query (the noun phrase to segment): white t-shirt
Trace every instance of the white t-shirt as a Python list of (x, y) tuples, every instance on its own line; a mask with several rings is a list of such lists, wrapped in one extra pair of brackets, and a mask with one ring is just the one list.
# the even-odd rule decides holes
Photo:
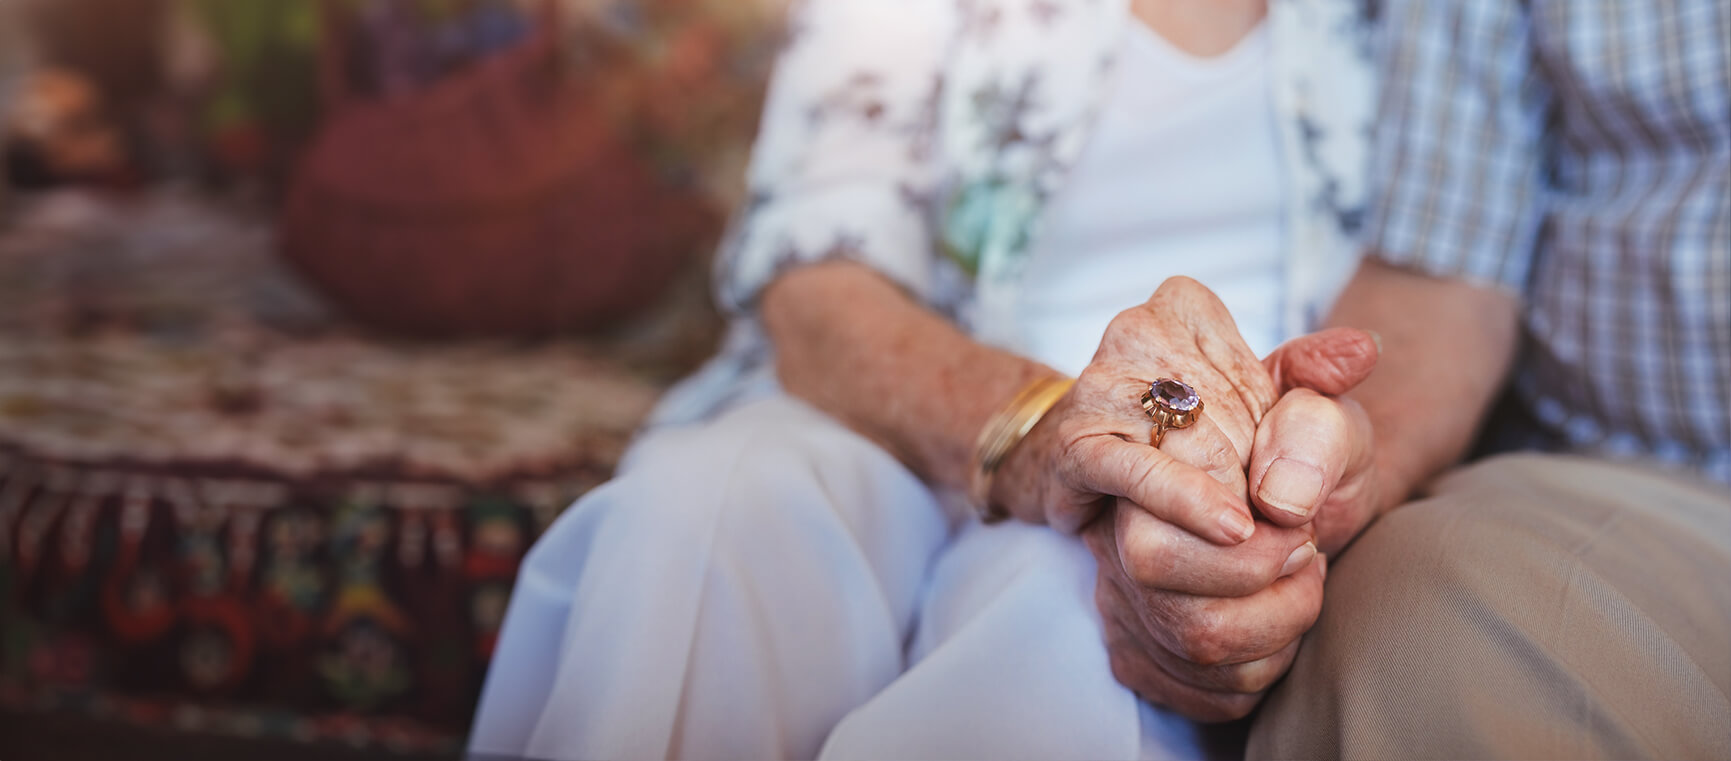
[(1271, 96), (1270, 41), (1264, 24), (1226, 53), (1205, 59), (1189, 55), (1138, 22), (1124, 38), (1115, 83), (1092, 136), (1064, 186), (1050, 204), (1032, 249), (1018, 308), (1022, 350), (1070, 375), (1080, 372), (1091, 359), (1111, 318), (1146, 299), (1164, 279), (1187, 275), (1211, 288), (1226, 304), (1251, 348), (1261, 356), (1284, 339), (1281, 317), (1286, 270), (1282, 164)]

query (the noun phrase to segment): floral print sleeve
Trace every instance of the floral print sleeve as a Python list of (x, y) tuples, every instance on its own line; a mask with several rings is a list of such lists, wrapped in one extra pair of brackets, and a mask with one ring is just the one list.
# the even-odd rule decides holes
[[(749, 173), (750, 197), (717, 257), (717, 301), (732, 317), (728, 339), (717, 358), (669, 394), (657, 408), (655, 426), (701, 421), (728, 407), (780, 391), (773, 365), (774, 346), (754, 314), (760, 294), (778, 275), (800, 265), (841, 258), (864, 262), (982, 342), (1017, 350), (1016, 319), (1024, 269), (1046, 201), (1060, 191), (1112, 86), (1115, 52), (1133, 20), (1129, 0), (799, 0), (773, 82)], [(1348, 278), (1357, 262), (1356, 234), (1366, 193), (1363, 168), (1376, 80), (1370, 61), (1375, 0), (1281, 0), (1270, 4), (1268, 24), (1273, 42), (1273, 99), (1281, 129), (1291, 262), (1283, 317), (1291, 333), (1307, 331)]]
[(750, 197), (719, 252), (716, 275), (717, 302), (733, 314), (751, 313), (762, 290), (778, 275), (798, 265), (839, 258), (862, 261), (922, 300), (930, 300), (934, 286), (934, 253), (929, 200), (934, 196), (940, 170), (931, 154), (942, 73), (951, 35), (953, 7), (933, 0), (806, 0), (792, 11), (786, 44), (773, 77), (749, 172)]

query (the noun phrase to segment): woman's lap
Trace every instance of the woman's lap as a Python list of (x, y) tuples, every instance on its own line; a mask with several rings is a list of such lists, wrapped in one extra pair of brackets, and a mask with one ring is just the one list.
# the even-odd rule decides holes
[(989, 526), (971, 522), (937, 559), (924, 597), (907, 673), (842, 721), (825, 744), (825, 758), (980, 758), (984, 759), (1113, 758), (1194, 758), (1202, 755), (1194, 724), (1145, 704), (1116, 682), (1110, 670), (1094, 600), (1095, 560), (1079, 540), (1040, 526), (1013, 523)]
[(830, 755), (870, 757), (1165, 757), (1197, 755), (1191, 727), (1135, 701), (1110, 675), (1093, 602), (1094, 563), (1079, 541), (1038, 526), (968, 524), (949, 546), (950, 518), (926, 486), (886, 452), (814, 409), (785, 396), (742, 405), (709, 423), (650, 432), (635, 447), (618, 477), (587, 495), (557, 520), (525, 560), (470, 742), (476, 753), (544, 758), (659, 757), (812, 757), (823, 747)]
[(556, 758), (752, 756), (813, 756), (833, 723), (902, 671), (904, 644), (931, 557), (948, 538), (950, 523), (930, 491), (890, 455), (806, 405), (781, 396), (745, 405), (704, 424), (656, 431), (645, 435), (616, 479), (591, 492), (559, 518), (525, 559), (476, 721), (470, 747), (478, 753)]

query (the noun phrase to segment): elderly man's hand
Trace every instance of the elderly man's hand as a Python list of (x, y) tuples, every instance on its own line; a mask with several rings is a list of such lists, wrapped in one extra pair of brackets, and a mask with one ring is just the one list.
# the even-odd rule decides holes
[(1331, 397), (1304, 387), (1287, 392), (1259, 424), (1248, 474), (1252, 498), (1262, 514), (1275, 523), (1286, 526), (1310, 525), (1315, 534), (1317, 547), (1324, 553), (1338, 553), (1375, 517), (1383, 502), (1379, 493), (1371, 423), (1364, 409), (1356, 401)]

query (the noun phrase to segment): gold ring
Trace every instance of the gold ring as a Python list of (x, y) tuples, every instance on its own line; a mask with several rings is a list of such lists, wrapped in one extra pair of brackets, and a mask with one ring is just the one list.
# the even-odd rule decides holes
[(1176, 379), (1165, 378), (1154, 381), (1140, 399), (1144, 411), (1153, 420), (1152, 445), (1159, 448), (1166, 431), (1186, 428), (1194, 424), (1203, 410), (1203, 403), (1192, 387)]

